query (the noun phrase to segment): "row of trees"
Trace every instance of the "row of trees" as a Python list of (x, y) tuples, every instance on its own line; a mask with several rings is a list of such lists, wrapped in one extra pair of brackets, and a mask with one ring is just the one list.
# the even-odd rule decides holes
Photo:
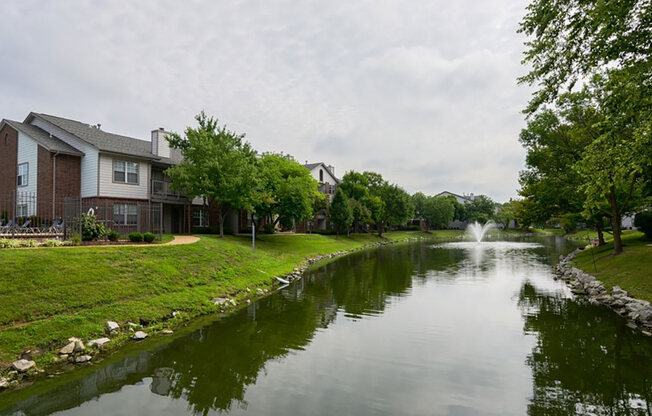
[(351, 171), (344, 175), (335, 194), (329, 210), (329, 217), (338, 232), (348, 232), (353, 226), (355, 233), (365, 224), (374, 225), (381, 237), (386, 226), (397, 226), (405, 223), (413, 218), (414, 208), (410, 195), (402, 188), (387, 181), (378, 173), (366, 171), (362, 173)]
[(196, 118), (198, 126), (186, 128), (185, 137), (173, 133), (168, 139), (171, 146), (182, 151), (183, 163), (169, 168), (166, 172), (172, 180), (172, 186), (191, 198), (202, 197), (207, 210), (211, 206), (217, 210), (220, 237), (224, 235), (224, 221), (230, 210), (244, 210), (251, 213), (253, 221), (258, 221), (258, 228), (264, 222), (271, 230), (279, 223), (289, 229), (295, 221), (310, 220), (316, 211), (327, 207), (330, 221), (337, 232), (348, 233), (352, 227), (355, 232), (373, 225), (381, 236), (386, 227), (402, 225), (414, 218), (423, 219), (429, 228), (445, 228), (452, 220), (486, 222), (491, 219), (502, 223), (497, 214), (502, 212), (491, 199), (481, 196), (468, 203), (461, 204), (452, 196), (429, 196), (419, 193), (410, 196), (403, 188), (384, 179), (379, 173), (350, 171), (344, 175), (330, 204), (326, 196), (318, 191), (316, 182), (309, 171), (287, 155), (268, 153), (258, 156), (242, 134), (235, 133), (202, 112)]
[(195, 128), (187, 127), (184, 138), (174, 133), (167, 138), (171, 146), (180, 150), (183, 156), (183, 162), (166, 170), (166, 174), (172, 179), (172, 186), (189, 197), (202, 197), (206, 208), (213, 206), (217, 209), (220, 236), (224, 236), (224, 221), (230, 210), (246, 210), (261, 221), (265, 220), (273, 227), (279, 221), (284, 221), (285, 225), (312, 218), (314, 210), (325, 205), (325, 196), (317, 191), (317, 183), (308, 170), (291, 158), (281, 154), (264, 154), (258, 158), (254, 149), (244, 139), (244, 134), (238, 134), (218, 124), (217, 119), (206, 116), (204, 112), (195, 117), (199, 125)]
[(531, 70), (519, 81), (538, 87), (525, 111), (528, 117), (527, 128), (522, 131), (520, 140), (527, 152), (526, 162), (527, 168), (520, 177), (522, 199), (513, 205), (522, 225), (537, 224), (556, 218), (567, 228), (579, 219), (595, 227), (603, 244), (602, 231), (606, 226), (612, 229), (615, 255), (622, 252), (621, 225), (623, 216), (649, 207), (652, 193), (652, 47), (652, 3), (647, 0), (637, 0), (626, 2), (584, 2), (576, 0), (533, 0), (519, 29), (529, 37), (524, 61)]

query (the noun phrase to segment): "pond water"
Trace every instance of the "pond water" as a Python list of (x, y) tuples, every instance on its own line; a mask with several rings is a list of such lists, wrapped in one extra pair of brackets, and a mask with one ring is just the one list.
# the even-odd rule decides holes
[(572, 250), (570, 243), (557, 237), (505, 242), (435, 244), (419, 242), (360, 252), (308, 271), (302, 280), (228, 317), (171, 338), (154, 339), (95, 366), (0, 396), (0, 415), (184, 415), (508, 415), (650, 415), (652, 404), (652, 341), (629, 330), (621, 318), (604, 308), (576, 302), (564, 285), (552, 279), (551, 266), (560, 253)]

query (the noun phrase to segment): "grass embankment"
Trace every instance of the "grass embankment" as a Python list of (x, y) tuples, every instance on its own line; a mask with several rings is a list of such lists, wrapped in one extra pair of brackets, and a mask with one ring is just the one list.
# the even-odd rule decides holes
[[(64, 345), (69, 337), (78, 337), (87, 340), (103, 336), (105, 321), (112, 320), (121, 323), (143, 319), (157, 325), (173, 311), (182, 311), (184, 319), (218, 311), (211, 298), (230, 296), (240, 300), (256, 296), (256, 288), (267, 288), (276, 283), (272, 277), (289, 273), (308, 257), (357, 248), (377, 242), (435, 235), (416, 232), (392, 232), (379, 239), (376, 235), (363, 234), (344, 237), (314, 235), (263, 235), (256, 243), (256, 253), (252, 254), (250, 237), (229, 237), (203, 236), (199, 242), (187, 245), (151, 246), (132, 247), (108, 246), (0, 250), (0, 370), (29, 348), (51, 351), (35, 357), (38, 365), (47, 366), (54, 357), (53, 351)], [(443, 239), (453, 238), (461, 233), (436, 232), (436, 237)]]
[(623, 235), (624, 252), (618, 256), (613, 256), (613, 242), (608, 242), (605, 246), (587, 249), (578, 254), (574, 262), (576, 266), (593, 275), (604, 283), (606, 288), (610, 290), (613, 286), (617, 285), (631, 293), (634, 297), (652, 302), (652, 247), (651, 242), (642, 240), (643, 233), (629, 231)]

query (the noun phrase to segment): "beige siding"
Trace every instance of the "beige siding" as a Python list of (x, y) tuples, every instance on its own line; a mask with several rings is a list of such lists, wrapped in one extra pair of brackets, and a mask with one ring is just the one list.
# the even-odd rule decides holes
[[(143, 160), (139, 160), (126, 157), (100, 154), (99, 159), (99, 195), (106, 197), (142, 199), (149, 199), (150, 166), (150, 162)], [(139, 180), (138, 184), (117, 183), (113, 182), (113, 160), (121, 160), (135, 162), (139, 162)]]

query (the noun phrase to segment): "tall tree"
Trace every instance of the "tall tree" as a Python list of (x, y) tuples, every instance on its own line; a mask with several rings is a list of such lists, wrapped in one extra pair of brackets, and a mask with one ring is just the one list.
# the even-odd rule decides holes
[(367, 205), (369, 200), (369, 183), (367, 178), (364, 174), (354, 171), (348, 171), (343, 177), (338, 185), (338, 189), (340, 189), (346, 193), (352, 201), (351, 204), (353, 210), (354, 232), (359, 232), (360, 224), (365, 223), (371, 223), (372, 219), (370, 213), (370, 209)]
[(470, 202), (465, 205), (466, 221), (477, 221), (481, 223), (485, 223), (494, 218), (495, 210), (495, 204), (489, 197), (482, 195), (476, 197)]
[(230, 209), (251, 210), (256, 199), (258, 186), (255, 156), (255, 152), (244, 138), (244, 134), (239, 134), (229, 130), (224, 126), (219, 126), (217, 118), (209, 117), (202, 111), (196, 118), (199, 127), (187, 127), (183, 138), (175, 133), (167, 137), (171, 146), (181, 150), (183, 157), (183, 162), (166, 170), (166, 174), (172, 179), (172, 187), (192, 198), (200, 196), (204, 198), (205, 203), (208, 207), (213, 204), (217, 207), (220, 232), (220, 237), (224, 236), (224, 219)]
[(266, 218), (269, 223), (275, 223), (282, 219), (289, 224), (293, 221), (302, 221), (312, 217), (316, 198), (324, 197), (317, 189), (317, 183), (308, 170), (294, 160), (284, 155), (268, 153), (258, 159), (259, 185), (259, 196), (254, 207), (254, 212), (259, 219)]
[(430, 226), (439, 229), (447, 227), (454, 218), (455, 209), (449, 198), (441, 196), (432, 196), (427, 198), (424, 205), (424, 218)]
[(428, 199), (426, 195), (421, 192), (417, 192), (411, 196), (413, 207), (414, 205), (414, 217), (418, 219), (425, 219), (425, 209)]
[(353, 216), (351, 207), (349, 204), (347, 195), (340, 189), (338, 189), (335, 194), (329, 208), (329, 213), (328, 213), (330, 221), (334, 224), (337, 234), (344, 230), (348, 236), (350, 227), (353, 221)]

